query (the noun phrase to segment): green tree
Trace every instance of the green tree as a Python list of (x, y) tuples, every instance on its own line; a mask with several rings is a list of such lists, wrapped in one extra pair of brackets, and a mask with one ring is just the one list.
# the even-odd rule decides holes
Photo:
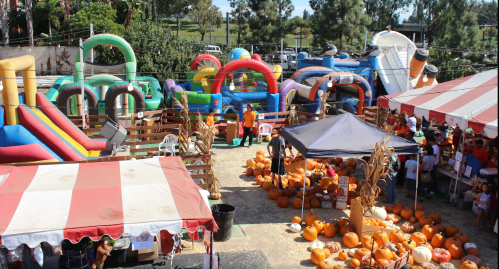
[(52, 26), (54, 26), (57, 30), (61, 25), (60, 17), (64, 15), (64, 9), (59, 6), (59, 0), (48, 0), (44, 2), (37, 2), (34, 8), (35, 13), (34, 21), (35, 25), (44, 25), (48, 22), (47, 27), (48, 25), (48, 33), (51, 38), (52, 36)]
[(244, 38), (247, 34), (248, 25), (247, 27), (246, 22), (247, 19), (250, 15), (250, 11), (247, 4), (247, 0), (229, 0), (231, 9), (230, 15), (234, 18), (236, 22), (236, 26), (231, 29), (230, 32), (233, 33), (237, 33), (238, 36), (237, 41), (238, 44), (241, 44), (241, 36)]
[(310, 15), (307, 9), (304, 9), (303, 14), (302, 20), (303, 19), (305, 21), (307, 21), (309, 19)]
[[(80, 31), (83, 28), (89, 28), (91, 23), (93, 24), (93, 28), (95, 32), (101, 32), (110, 33), (122, 36), (124, 35), (125, 26), (115, 23), (116, 17), (116, 10), (112, 9), (112, 7), (104, 3), (95, 2), (91, 2), (86, 5), (78, 12), (70, 17), (69, 27), (72, 31), (76, 32), (74, 37), (85, 37), (89, 34)], [(79, 32), (78, 34), (77, 28)]]
[(333, 40), (338, 43), (334, 44), (340, 49), (344, 49), (345, 45), (343, 38), (350, 40), (362, 40), (366, 27), (372, 20), (364, 12), (364, 8), (362, 0), (310, 0), (309, 2), (314, 13), (311, 17), (311, 21), (312, 32), (314, 35), (314, 44), (316, 45), (323, 46), (326, 41)]
[[(284, 37), (284, 23), (290, 15), (294, 8), (290, 0), (276, 0), (272, 1), (268, 0), (249, 0), (248, 5), (252, 11), (252, 15), (248, 21), (250, 30), (252, 31), (252, 35), (248, 40), (255, 43), (272, 43), (276, 44), (280, 42), (280, 39)], [(269, 48), (272, 50), (277, 46), (273, 45), (273, 48)]]
[(205, 35), (209, 30), (210, 22), (217, 27), (221, 27), (222, 21), (222, 15), (217, 6), (213, 5), (212, 0), (200, 0), (193, 5), (191, 9), (189, 14), (192, 16), (192, 20), (198, 24), (198, 30), (201, 35), (201, 41), (203, 41)]
[(3, 47), (7, 47), (9, 43), (9, 34), (8, 15), (8, 11), (9, 1), (5, 0), (0, 0), (0, 15), (2, 26), (2, 31)]
[(410, 6), (411, 0), (363, 0), (365, 6), (366, 14), (370, 17), (372, 22), (369, 29), (379, 31), (384, 30), (385, 27), (390, 24), (390, 19), (394, 18), (396, 22), (398, 22), (399, 16), (398, 11), (405, 10)]
[(453, 0), (449, 2), (453, 13), (450, 20), (449, 29), (444, 41), (447, 46), (451, 48), (471, 48), (479, 46), (478, 37), (478, 30), (477, 15), (473, 11), (476, 7), (476, 1), (458, 0)]

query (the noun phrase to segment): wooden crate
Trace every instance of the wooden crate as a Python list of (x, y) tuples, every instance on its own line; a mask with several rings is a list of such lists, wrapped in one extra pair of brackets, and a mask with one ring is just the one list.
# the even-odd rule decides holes
[[(359, 238), (365, 235), (369, 235), (371, 236), (377, 231), (385, 231), (389, 235), (394, 229), (386, 228), (375, 226), (363, 224), (363, 208), (360, 203), (357, 199), (352, 199), (351, 202), (350, 218), (350, 222)], [(367, 216), (366, 219), (370, 219)]]
[(361, 262), (360, 267), (358, 268), (367, 269), (395, 269), (400, 268), (407, 264), (408, 260), (409, 262), (410, 255), (408, 250), (400, 259), (394, 261), (382, 268), (382, 267), (378, 265), (374, 265), (370, 266), (369, 264), (364, 262), (366, 260), (370, 258), (370, 255), (366, 255)]

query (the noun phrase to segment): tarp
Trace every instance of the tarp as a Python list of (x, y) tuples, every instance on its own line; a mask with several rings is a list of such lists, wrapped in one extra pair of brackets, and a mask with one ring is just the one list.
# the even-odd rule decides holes
[(346, 157), (370, 156), (374, 150), (374, 144), (387, 136), (391, 137), (391, 141), (387, 144), (393, 146), (396, 154), (416, 154), (418, 151), (418, 144), (386, 132), (368, 123), (349, 113), (339, 115), (316, 121), (283, 128), (282, 134), (284, 138), (304, 156), (307, 158), (323, 158)]
[(202, 198), (198, 186), (193, 182), (180, 157), (164, 157), (150, 159), (114, 162), (84, 163), (11, 167), (0, 170), (0, 244), (12, 250), (23, 243), (33, 248), (44, 241), (56, 246), (65, 238), (77, 243), (82, 237), (88, 236), (94, 240), (99, 240), (104, 234), (116, 239), (125, 233), (135, 237), (144, 232), (159, 236), (160, 230), (166, 230), (174, 235), (183, 228), (193, 231), (200, 226), (205, 226), (209, 231), (218, 229), (209, 208)]
[(456, 124), (463, 130), (471, 127), (475, 133), (480, 133), (485, 132), (486, 137), (495, 138), (498, 134), (498, 70), (495, 69), (470, 76), (438, 84), (400, 93), (379, 97), (378, 101), (385, 107), (389, 106), (391, 110), (396, 109), (399, 113), (404, 111), (410, 115), (415, 114), (417, 118), (425, 117), (426, 120), (430, 121), (434, 119), (440, 123), (446, 121), (448, 125), (453, 126)]

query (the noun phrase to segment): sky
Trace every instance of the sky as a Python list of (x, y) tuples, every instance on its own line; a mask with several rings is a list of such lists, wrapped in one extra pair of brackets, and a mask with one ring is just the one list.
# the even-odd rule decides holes
[[(312, 9), (310, 8), (309, 1), (307, 0), (292, 0), (292, 2), (295, 8), (293, 12), (292, 13), (292, 17), (297, 16), (303, 17), (302, 16), (305, 9), (306, 9), (310, 12), (308, 13), (313, 13)], [(219, 7), (222, 12), (224, 17), (225, 17), (226, 12), (230, 12), (231, 8), (228, 1), (226, 0), (213, 0), (213, 4)], [(407, 13), (403, 14), (401, 14), (400, 18), (400, 22), (404, 19), (408, 18), (411, 15), (412, 11), (412, 6)]]

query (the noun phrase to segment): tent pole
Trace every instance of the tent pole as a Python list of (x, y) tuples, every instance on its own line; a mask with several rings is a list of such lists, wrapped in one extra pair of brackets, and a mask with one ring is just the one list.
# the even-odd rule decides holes
[(462, 135), (463, 139), (462, 144), (462, 155), (461, 162), (458, 168), (457, 175), (456, 184), (454, 192), (454, 198), (456, 202), (456, 204), (459, 197), (459, 195), (456, 199), (456, 192), (458, 188), (460, 191), (461, 176), (461, 172), (462, 162), (464, 158), (464, 145), (466, 133), (465, 131)]
[(307, 169), (308, 158), (305, 158), (305, 166), (304, 171), (305, 171), (303, 179), (302, 196), (302, 204), (301, 215), (301, 219), (304, 220), (303, 218), (304, 202), (304, 197), (306, 181)]
[(415, 199), (415, 209), (417, 206), (417, 202), (418, 186), (419, 169), (419, 156), (420, 154), (419, 149), (418, 147), (417, 157), (417, 161), (416, 178), (416, 182)]

